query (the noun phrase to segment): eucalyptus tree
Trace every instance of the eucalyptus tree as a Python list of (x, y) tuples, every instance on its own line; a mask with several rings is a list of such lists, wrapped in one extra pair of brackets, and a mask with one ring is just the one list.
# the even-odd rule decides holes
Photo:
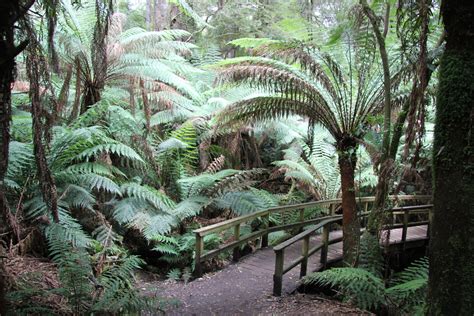
[[(357, 211), (354, 175), (357, 158), (356, 152), (368, 127), (367, 119), (371, 115), (379, 113), (384, 101), (383, 74), (378, 64), (374, 60), (374, 50), (369, 50), (359, 44), (350, 33), (346, 32), (339, 44), (324, 48), (318, 48), (310, 43), (255, 40), (245, 39), (236, 42), (251, 48), (259, 56), (235, 58), (221, 63), (220, 83), (239, 84), (245, 83), (265, 90), (267, 95), (242, 100), (225, 109), (218, 117), (223, 124), (236, 125), (280, 118), (292, 115), (299, 115), (308, 119), (310, 128), (319, 123), (327, 129), (335, 140), (341, 180), (344, 243), (343, 241), (344, 259), (347, 265), (356, 265), (359, 240), (359, 223)], [(392, 89), (400, 81), (397, 77), (392, 80)]]

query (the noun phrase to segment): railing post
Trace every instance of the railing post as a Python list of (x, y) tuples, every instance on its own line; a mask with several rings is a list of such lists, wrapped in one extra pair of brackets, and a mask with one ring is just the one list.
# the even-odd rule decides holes
[[(362, 220), (361, 222), (363, 225), (363, 227), (367, 227), (368, 223), (368, 216), (365, 215)], [(364, 213), (367, 213), (368, 212), (368, 208), (369, 202), (367, 201), (365, 202), (364, 203)]]
[[(263, 248), (268, 246), (268, 232), (262, 236), (262, 238), (261, 247)], [(264, 221), (264, 229), (268, 230), (269, 226), (269, 214), (262, 216), (262, 221)]]
[[(300, 223), (304, 222), (304, 217), (305, 209), (300, 209), (299, 214), (299, 221)], [(303, 227), (300, 227), (298, 230), (299, 233), (303, 231)]]
[(402, 239), (403, 247), (405, 247), (406, 240), (408, 227), (409, 211), (410, 210), (404, 210), (403, 217), (403, 222)]
[(198, 277), (202, 276), (201, 255), (202, 253), (204, 248), (203, 239), (201, 235), (197, 233), (195, 235), (196, 239), (195, 248), (195, 265), (194, 274), (197, 278)]
[(427, 237), (430, 238), (430, 234), (433, 218), (433, 207), (432, 207), (428, 209), (428, 222), (427, 233)]
[(300, 278), (304, 277), (307, 273), (308, 257), (309, 247), (310, 235), (308, 235), (304, 237), (302, 247), (302, 253), (303, 259), (301, 263)]
[(284, 263), (284, 249), (275, 252), (276, 257), (275, 264), (275, 272), (273, 278), (274, 283), (273, 288), (273, 295), (276, 296), (281, 296), (282, 292), (282, 282)]
[[(238, 261), (240, 258), (240, 251), (239, 246), (237, 246), (233, 248), (233, 261)], [(234, 227), (234, 237), (236, 241), (240, 239), (240, 223), (235, 226)]]
[(323, 227), (322, 240), (323, 247), (321, 249), (321, 256), (320, 261), (324, 269), (326, 267), (327, 261), (328, 252), (329, 240), (329, 224), (328, 224)]

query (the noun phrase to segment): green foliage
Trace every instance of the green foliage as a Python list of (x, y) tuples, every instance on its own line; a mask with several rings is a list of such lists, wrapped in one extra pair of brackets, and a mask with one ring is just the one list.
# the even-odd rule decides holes
[(311, 274), (306, 277), (303, 281), (306, 284), (320, 284), (324, 286), (338, 287), (345, 301), (351, 301), (361, 308), (366, 309), (376, 309), (382, 305), (384, 301), (384, 292), (385, 288), (382, 280), (366, 270), (359, 268), (333, 268), (328, 270)]
[(382, 277), (384, 262), (380, 245), (376, 237), (371, 234), (366, 230), (362, 235), (360, 245), (360, 249), (358, 267), (367, 271), (378, 277)]
[[(174, 0), (169, 22), (185, 28), (150, 31), (140, 5), (119, 3), (120, 12), (112, 14), (109, 21), (101, 21), (94, 0), (82, 0), (79, 4), (61, 1), (54, 38), (54, 48), (58, 54), (60, 72), (49, 74), (51, 78), (40, 83), (44, 106), (54, 108), (53, 115), (41, 114), (44, 125), (52, 125), (50, 135), (43, 129), (47, 160), (58, 196), (59, 223), (53, 223), (51, 212), (43, 198), (34, 156), (30, 106), (23, 68), (24, 61), (20, 55), (16, 86), (21, 88), (12, 95), (13, 115), (8, 169), (3, 184), (12, 211), (21, 224), (38, 226), (47, 238), (51, 258), (57, 263), (62, 286), (51, 291), (65, 299), (70, 313), (134, 313), (149, 305), (133, 287), (133, 273), (143, 262), (137, 257), (129, 254), (126, 249), (151, 248), (167, 268), (169, 279), (189, 281), (193, 267), (195, 236), (188, 231), (206, 220), (243, 215), (281, 205), (337, 197), (341, 192), (337, 144), (349, 134), (357, 142), (355, 179), (358, 191), (371, 192), (378, 180), (373, 170), (379, 133), (380, 107), (383, 99), (382, 78), (372, 35), (366, 22), (346, 18), (350, 1), (340, 1), (335, 5), (326, 1), (248, 1)], [(360, 269), (336, 270), (314, 277), (313, 281), (339, 287), (344, 298), (368, 309), (391, 303), (407, 313), (421, 304), (426, 285), (426, 261), (418, 263), (394, 280), (391, 288), (385, 290), (380, 279), (381, 263), (377, 242), (365, 234), (360, 249)], [(410, 71), (402, 64), (409, 56), (396, 50), (391, 26), (387, 39), (393, 75), (394, 108), (408, 97)], [(108, 23), (104, 64), (97, 64), (98, 44), (94, 28), (98, 22)], [(27, 285), (10, 296), (17, 302), (27, 301), (28, 297), (48, 295)], [(271, 214), (269, 221), (275, 226), (299, 221), (299, 214)], [(204, 237), (206, 251), (231, 238), (231, 232)], [(53, 312), (45, 305), (22, 307), (16, 312), (33, 313)], [(86, 94), (96, 88), (101, 100), (84, 109)], [(257, 220), (241, 227), (241, 233), (249, 233), (267, 223)], [(288, 238), (294, 231), (270, 233), (271, 244)], [(319, 217), (323, 210), (317, 208), (305, 210), (304, 219)], [(47, 31), (42, 22), (35, 23), (41, 35), (47, 38)], [(373, 8), (378, 12), (384, 9), (383, 1), (374, 1)], [(70, 83), (65, 77), (70, 68), (72, 72)], [(61, 104), (57, 102), (64, 91), (66, 97)], [(35, 8), (42, 17), (42, 4)], [(389, 20), (396, 17), (393, 9)]]
[(179, 140), (183, 144), (185, 144), (183, 151), (179, 153), (179, 158), (186, 167), (191, 172), (196, 168), (198, 161), (197, 138), (196, 130), (192, 123), (188, 121), (189, 122), (184, 123), (180, 128), (173, 131), (170, 136), (175, 139)]
[(395, 302), (397, 308), (407, 313), (414, 311), (421, 311), (426, 302), (425, 300), (428, 287), (428, 275), (429, 265), (428, 258), (424, 257), (414, 262), (406, 269), (395, 276), (392, 282), (392, 286), (386, 290), (387, 295)]
[[(329, 286), (338, 290), (339, 295), (342, 296), (343, 300), (352, 302), (361, 308), (369, 310), (377, 310), (384, 306), (396, 309), (399, 312), (410, 314), (421, 311), (425, 303), (425, 298), (427, 290), (428, 274), (428, 260), (426, 257), (415, 261), (407, 268), (394, 277), (391, 281), (392, 286), (386, 288), (379, 271), (375, 274), (363, 268), (334, 268), (321, 272), (317, 272), (307, 276), (303, 279), (303, 283), (308, 284), (317, 284), (325, 286)], [(368, 267), (367, 262), (362, 265)]]
[[(190, 279), (189, 270), (186, 274), (187, 269), (194, 270), (195, 235), (192, 233), (187, 233), (182, 235), (165, 236), (161, 235), (156, 235), (153, 239), (155, 243), (153, 250), (162, 254), (159, 260), (166, 262), (171, 266), (176, 266), (184, 268), (181, 276), (181, 269), (175, 268), (171, 269), (168, 273), (168, 277), (171, 279), (178, 280), (182, 275), (184, 282)], [(222, 242), (222, 238), (216, 234), (209, 234), (204, 237), (205, 250), (213, 249)]]
[[(74, 314), (103, 313), (126, 313), (137, 312), (153, 308), (154, 303), (148, 298), (142, 297), (138, 290), (134, 288), (133, 272), (143, 264), (142, 260), (123, 251), (114, 251), (112, 247), (104, 247), (108, 252), (102, 251), (96, 254), (101, 258), (97, 263), (86, 248), (73, 246), (65, 237), (65, 227), (59, 224), (51, 224), (48, 228), (47, 240), (51, 258), (56, 263), (61, 287), (45, 290), (40, 294), (46, 296), (53, 294), (62, 297), (67, 305), (65, 308)], [(28, 298), (39, 294), (37, 290), (26, 283), (23, 288), (10, 294), (15, 307), (15, 311), (21, 314), (52, 312), (52, 310), (41, 306), (29, 306)], [(23, 306), (22, 301), (27, 304)]]

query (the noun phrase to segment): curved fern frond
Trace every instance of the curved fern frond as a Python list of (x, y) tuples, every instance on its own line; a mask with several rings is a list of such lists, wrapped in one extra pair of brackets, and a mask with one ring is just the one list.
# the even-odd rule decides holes
[(368, 310), (373, 308), (376, 309), (385, 303), (385, 289), (383, 280), (375, 276), (371, 273), (363, 269), (357, 268), (333, 268), (322, 272), (317, 272), (307, 276), (303, 279), (303, 283), (308, 284), (319, 284), (325, 286), (338, 287), (342, 292), (346, 300), (353, 300), (358, 307)]
[(124, 183), (120, 189), (123, 195), (126, 196), (135, 198), (139, 200), (145, 201), (149, 203), (154, 207), (165, 212), (169, 212), (175, 204), (166, 194), (159, 191), (149, 186), (144, 185), (140, 185), (136, 183)]

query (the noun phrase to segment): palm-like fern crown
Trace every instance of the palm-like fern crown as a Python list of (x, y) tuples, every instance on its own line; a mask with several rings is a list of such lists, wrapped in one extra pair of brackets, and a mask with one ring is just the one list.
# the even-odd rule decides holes
[[(95, 69), (102, 69), (93, 66), (93, 49), (94, 45), (93, 32), (96, 16), (95, 3), (83, 0), (81, 8), (77, 10), (67, 3), (64, 4), (65, 13), (59, 20), (58, 34), (60, 54), (67, 63), (72, 64), (79, 61), (81, 76), (87, 82), (94, 82), (96, 76), (104, 76), (107, 81), (133, 78), (144, 79), (147, 90), (155, 93), (164, 90), (170, 92), (179, 93), (193, 99), (201, 99), (200, 93), (184, 78), (184, 74), (199, 71), (187, 64), (182, 55), (189, 53), (196, 45), (179, 40), (190, 35), (187, 31), (179, 30), (147, 31), (141, 28), (135, 27), (127, 30), (123, 30), (126, 18), (123, 14), (116, 13), (111, 16), (106, 48), (107, 61), (106, 74), (93, 73)], [(152, 97), (157, 98), (154, 94)]]
[[(245, 99), (232, 105), (220, 114), (221, 122), (238, 124), (284, 117), (295, 114), (309, 119), (310, 126), (317, 122), (323, 124), (338, 141), (348, 135), (359, 137), (361, 128), (368, 115), (378, 110), (383, 101), (383, 78), (380, 66), (374, 62), (374, 53), (363, 49), (347, 35), (344, 41), (330, 47), (319, 48), (310, 43), (296, 42), (264, 41), (258, 40), (252, 45), (247, 41), (244, 46), (251, 46), (256, 56), (236, 58), (224, 61), (219, 64), (222, 69), (218, 78), (220, 83), (237, 84), (247, 84), (265, 91), (268, 95)], [(398, 77), (394, 77), (393, 86), (399, 83)]]

